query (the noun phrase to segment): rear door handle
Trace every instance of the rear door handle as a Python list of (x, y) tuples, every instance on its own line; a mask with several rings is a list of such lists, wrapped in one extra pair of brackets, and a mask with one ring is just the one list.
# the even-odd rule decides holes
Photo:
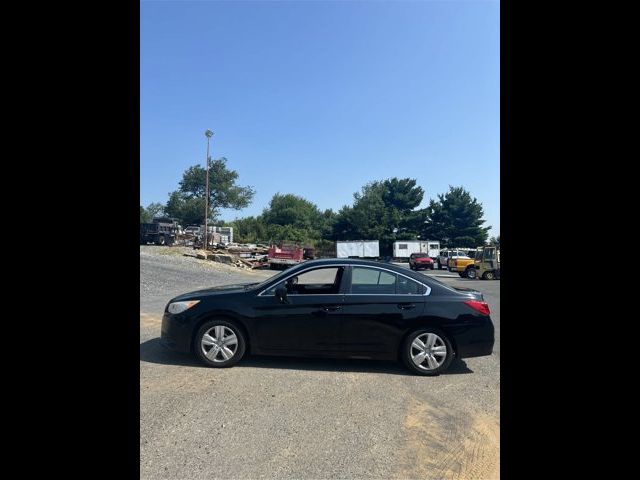
[(327, 306), (323, 307), (323, 309), (324, 311), (329, 312), (341, 310), (342, 307), (340, 306)]
[(398, 308), (403, 310), (407, 310), (415, 308), (416, 305), (415, 304), (403, 303), (402, 304), (398, 304)]

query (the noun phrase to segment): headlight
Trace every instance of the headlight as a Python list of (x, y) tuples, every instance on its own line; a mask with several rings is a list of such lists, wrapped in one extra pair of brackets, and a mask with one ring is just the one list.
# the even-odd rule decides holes
[(200, 300), (193, 300), (191, 301), (185, 301), (170, 303), (168, 307), (168, 312), (173, 314), (177, 314), (181, 313), (194, 306), (200, 302)]

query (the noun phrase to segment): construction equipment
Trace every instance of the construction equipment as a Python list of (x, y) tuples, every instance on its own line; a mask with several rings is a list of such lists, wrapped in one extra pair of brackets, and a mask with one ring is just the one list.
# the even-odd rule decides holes
[(473, 264), (466, 268), (466, 277), (472, 279), (480, 278), (487, 280), (500, 279), (500, 250), (494, 246), (485, 246), (483, 247), (479, 247), (476, 253), (476, 257)]
[(171, 245), (175, 242), (178, 230), (178, 223), (172, 219), (164, 217), (160, 218), (154, 218), (152, 223), (140, 223), (140, 245), (145, 245), (151, 242), (157, 245)]

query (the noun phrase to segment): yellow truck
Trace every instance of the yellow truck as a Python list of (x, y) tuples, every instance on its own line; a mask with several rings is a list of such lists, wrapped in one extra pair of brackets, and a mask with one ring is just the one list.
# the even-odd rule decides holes
[(456, 257), (458, 258), (450, 258), (448, 264), (448, 268), (450, 272), (457, 272), (461, 278), (467, 278), (468, 269), (471, 265), (472, 268), (474, 264), (474, 258)]

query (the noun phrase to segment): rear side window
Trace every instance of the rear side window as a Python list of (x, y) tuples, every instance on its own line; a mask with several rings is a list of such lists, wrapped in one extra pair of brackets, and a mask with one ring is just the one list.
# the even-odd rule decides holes
[(351, 293), (356, 294), (395, 294), (397, 278), (396, 274), (374, 268), (354, 267), (352, 271)]
[(422, 285), (414, 281), (402, 276), (398, 276), (397, 285), (397, 294), (415, 294), (419, 295), (425, 293), (425, 287)]
[(425, 287), (417, 282), (403, 276), (382, 270), (373, 268), (359, 267), (354, 267), (352, 271), (351, 294), (377, 294), (382, 295), (405, 294), (415, 294), (422, 295), (425, 291)]

